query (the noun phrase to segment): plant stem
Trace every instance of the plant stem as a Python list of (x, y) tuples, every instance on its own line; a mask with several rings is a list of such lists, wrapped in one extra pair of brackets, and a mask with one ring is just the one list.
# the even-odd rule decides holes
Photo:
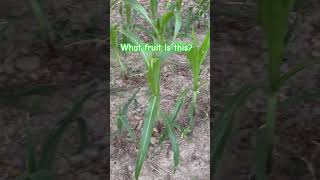
[(277, 98), (276, 93), (272, 93), (268, 95), (267, 104), (267, 112), (266, 117), (267, 123), (266, 121), (267, 133), (267, 145), (268, 149), (267, 150), (268, 154), (267, 163), (267, 167), (266, 172), (269, 173), (270, 173), (271, 169), (271, 165), (273, 146), (274, 142), (275, 124), (276, 116), (277, 102)]

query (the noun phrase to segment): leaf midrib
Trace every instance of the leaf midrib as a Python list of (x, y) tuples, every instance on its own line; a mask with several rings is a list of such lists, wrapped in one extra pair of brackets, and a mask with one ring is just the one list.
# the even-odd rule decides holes
[(138, 164), (140, 165), (142, 157), (142, 152), (143, 152), (145, 148), (145, 144), (147, 137), (147, 136), (151, 122), (151, 120), (150, 120), (153, 114), (153, 110), (154, 108), (155, 102), (157, 99), (157, 97), (155, 97), (153, 102), (152, 105), (150, 116), (149, 115), (148, 122), (146, 135), (145, 137), (142, 146), (143, 144), (141, 152), (139, 159), (139, 163)]

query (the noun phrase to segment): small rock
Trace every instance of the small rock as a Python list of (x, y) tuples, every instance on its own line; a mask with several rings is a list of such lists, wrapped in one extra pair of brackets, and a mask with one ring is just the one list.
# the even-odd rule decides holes
[(30, 72), (35, 70), (39, 68), (40, 66), (40, 58), (35, 56), (36, 57), (32, 57), (22, 58), (16, 61), (16, 67), (22, 71), (26, 72)]
[(151, 144), (156, 144), (157, 140), (155, 137), (151, 137)]
[(128, 170), (131, 172), (133, 172), (134, 168), (130, 163), (128, 166)]

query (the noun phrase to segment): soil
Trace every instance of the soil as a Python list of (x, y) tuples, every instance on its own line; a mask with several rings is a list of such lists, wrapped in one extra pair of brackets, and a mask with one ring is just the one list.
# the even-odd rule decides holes
[[(220, 113), (227, 99), (241, 87), (247, 84), (263, 82), (266, 80), (266, 66), (267, 54), (263, 34), (255, 19), (255, 3), (251, 1), (236, 1), (230, 2), (216, 1), (214, 8), (215, 34), (215, 44), (213, 51), (215, 61), (213, 69), (213, 75), (215, 84), (213, 97), (215, 114)], [(320, 154), (320, 127), (319, 120), (320, 116), (319, 99), (313, 98), (279, 108), (276, 126), (277, 141), (274, 153), (273, 166), (270, 180), (312, 180), (320, 179), (320, 168), (319, 164)], [(255, 94), (236, 117), (238, 123), (225, 151), (223, 160), (215, 179), (220, 180), (245, 180), (254, 179), (254, 155), (257, 129), (265, 122), (265, 97), (261, 94)], [(290, 27), (293, 31), (287, 49), (282, 67), (282, 71), (287, 71), (290, 67), (309, 59), (319, 59), (320, 26), (319, 1), (302, 1), (290, 17)], [(320, 66), (315, 66), (301, 72), (287, 82), (286, 86), (282, 88), (279, 98), (285, 100), (309, 92), (320, 92)]]
[[(177, 130), (180, 152), (180, 163), (177, 170), (174, 173), (173, 158), (173, 153), (168, 138), (161, 147), (158, 143), (159, 137), (164, 125), (160, 118), (157, 123), (157, 129), (153, 134), (147, 160), (144, 163), (139, 179), (144, 180), (168, 180), (172, 179), (187, 180), (191, 179), (205, 180), (209, 179), (210, 171), (210, 129), (209, 124), (210, 98), (209, 88), (210, 74), (209, 55), (202, 66), (201, 81), (204, 85), (201, 89), (197, 104), (198, 106), (195, 117), (196, 121), (194, 131), (191, 136), (182, 138)], [(128, 80), (125, 80), (121, 74), (119, 66), (114, 59), (111, 59), (111, 90), (116, 89), (110, 94), (111, 118), (111, 134), (115, 134), (118, 132), (116, 119), (118, 108), (122, 107), (134, 93), (135, 91), (139, 90), (136, 96), (137, 104), (130, 106), (128, 116), (131, 127), (133, 127), (135, 135), (139, 139), (144, 116), (148, 103), (149, 91), (146, 80), (145, 73), (146, 72), (142, 57), (137, 52), (124, 55), (123, 62), (127, 65), (129, 74)], [(171, 112), (175, 105), (177, 96), (183, 89), (192, 87), (192, 73), (186, 58), (185, 54), (178, 53), (172, 56), (164, 62), (161, 68), (161, 108), (167, 112)], [(133, 179), (138, 147), (138, 143), (132, 142), (126, 134), (121, 136), (114, 136), (111, 141), (111, 179), (116, 180), (120, 180)], [(193, 92), (189, 91), (187, 100), (177, 121), (185, 127), (187, 124), (188, 107)], [(204, 39), (205, 32), (204, 23), (196, 31), (199, 43)], [(118, 13), (111, 14), (111, 22), (118, 23), (120, 18)], [(159, 2), (159, 13), (163, 13), (164, 1)], [(193, 1), (189, 1), (182, 7), (185, 9), (192, 6)], [(185, 38), (179, 37), (179, 41), (190, 42), (190, 38)], [(143, 23), (141, 19), (137, 18), (134, 23)], [(149, 2), (142, 2), (145, 7)], [(186, 19), (184, 14), (183, 19)]]
[[(74, 103), (83, 95), (89, 91), (89, 85), (93, 83), (100, 88), (107, 87), (105, 76), (107, 72), (105, 66), (105, 60), (107, 56), (105, 52), (106, 26), (107, 20), (105, 16), (105, 2), (99, 1), (80, 1), (72, 0), (44, 2), (45, 11), (48, 16), (49, 23), (54, 34), (51, 42), (41, 40), (37, 22), (32, 13), (29, 1), (14, 1), (0, 1), (0, 28), (9, 25), (7, 29), (0, 34), (0, 90), (1, 94), (0, 113), (0, 179), (9, 180), (22, 178), (26, 170), (27, 140), (29, 136), (35, 146), (37, 159), (39, 157), (41, 146), (55, 125), (71, 108)], [(107, 113), (106, 108), (108, 101), (106, 93), (99, 93), (86, 102), (81, 112), (76, 116), (85, 118), (88, 126), (89, 145), (83, 153), (79, 153), (79, 133), (76, 124), (69, 127), (58, 146), (58, 151), (55, 159), (53, 168), (55, 179), (78, 180), (89, 180), (106, 179), (108, 175), (108, 168), (109, 164), (107, 151), (108, 147), (107, 128)], [(8, 93), (20, 93), (28, 89), (47, 85), (51, 86), (46, 90), (42, 89), (32, 95), (28, 94), (15, 99), (10, 97), (8, 102), (2, 102)]]

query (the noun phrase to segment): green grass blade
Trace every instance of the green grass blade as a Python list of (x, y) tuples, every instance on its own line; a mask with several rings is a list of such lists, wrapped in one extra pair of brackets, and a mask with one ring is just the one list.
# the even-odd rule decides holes
[(213, 135), (214, 135), (211, 141), (213, 151), (212, 152), (213, 173), (214, 175), (218, 168), (218, 164), (222, 156), (226, 143), (228, 140), (231, 134), (233, 128), (234, 118), (234, 114), (240, 106), (242, 106), (246, 101), (249, 96), (255, 91), (255, 87), (243, 87), (232, 97), (230, 101), (225, 107), (223, 112), (218, 115), (217, 119), (214, 123), (213, 128)]
[(160, 92), (160, 75), (161, 61), (157, 58), (151, 58), (150, 63), (150, 65), (146, 68), (148, 69), (147, 76), (147, 80), (148, 84), (153, 96), (158, 96)]
[(141, 136), (136, 164), (135, 171), (135, 179), (138, 179), (139, 176), (144, 162), (146, 158), (152, 134), (153, 128), (154, 128), (156, 119), (158, 115), (160, 104), (160, 96), (152, 96), (146, 113), (145, 116), (144, 121), (143, 128), (141, 132)]
[(123, 130), (122, 115), (122, 111), (120, 107), (117, 114), (117, 125), (118, 131), (122, 132)]
[(169, 119), (168, 115), (167, 117), (161, 110), (161, 115), (163, 119), (165, 124), (166, 130), (168, 133), (169, 138), (171, 143), (174, 154), (173, 153), (174, 159), (174, 167), (176, 168), (178, 166), (179, 162), (179, 146), (177, 142), (176, 136), (174, 131), (173, 122), (172, 124), (172, 119)]
[(210, 45), (210, 31), (208, 32), (207, 33), (203, 42), (199, 50), (200, 61), (200, 65), (204, 63), (203, 62), (209, 49)]
[(89, 140), (88, 137), (88, 127), (86, 121), (83, 117), (81, 117), (77, 119), (77, 121), (79, 132), (80, 145), (79, 150), (81, 153), (88, 145)]
[(49, 27), (47, 18), (44, 12), (43, 13), (43, 9), (42, 5), (39, 0), (30, 0), (32, 11), (37, 20), (39, 24), (39, 28), (43, 39), (46, 40), (50, 39), (49, 38)]
[(192, 17), (192, 7), (191, 7), (188, 9), (186, 21), (185, 34), (188, 34), (190, 32), (192, 20), (191, 17), (192, 19), (191, 15)]
[(161, 21), (161, 27), (163, 28), (162, 31), (163, 32), (165, 32), (166, 27), (168, 23), (174, 15), (175, 14), (171, 11), (169, 12), (164, 12), (166, 13), (162, 16)]
[(115, 58), (120, 66), (122, 74), (123, 74), (125, 77), (127, 73), (127, 69), (126, 67), (121, 60), (120, 52), (119, 48), (118, 39), (118, 27), (113, 25), (111, 26), (110, 37), (110, 42), (112, 49), (113, 49)]
[(267, 180), (267, 176), (266, 172), (268, 157), (268, 147), (267, 134), (267, 130), (266, 126), (262, 126), (264, 127), (260, 128), (257, 136), (256, 145), (256, 152), (255, 156), (256, 160), (256, 169), (255, 167), (256, 175), (256, 179), (259, 180)]
[(161, 146), (164, 142), (168, 136), (168, 131), (166, 130), (164, 130), (159, 139), (158, 144)]
[(132, 27), (132, 12), (130, 4), (126, 3), (125, 6), (126, 11), (126, 15), (127, 25), (129, 29)]
[(320, 60), (315, 60), (311, 61), (306, 61), (302, 63), (297, 65), (285, 73), (281, 75), (280, 80), (279, 87), (281, 87), (286, 81), (299, 72), (305, 69), (305, 68), (312, 67), (314, 66), (312, 65), (320, 64)]
[(149, 30), (144, 26), (140, 24), (135, 24), (133, 27), (138, 29), (144, 32), (149, 36), (155, 41), (156, 41), (156, 36)]
[(195, 92), (194, 91), (191, 102), (189, 106), (188, 115), (188, 122), (190, 126), (191, 129), (195, 128), (194, 127), (195, 121), (194, 119), (196, 107), (197, 94), (199, 93)]
[(58, 122), (56, 126), (48, 137), (43, 146), (42, 151), (40, 156), (39, 167), (39, 168), (44, 169), (50, 169), (52, 165), (53, 159), (54, 159), (58, 143), (59, 143), (62, 136), (71, 123), (75, 121), (75, 115), (79, 113), (81, 110), (83, 105), (90, 97), (96, 93), (97, 92), (89, 92), (80, 99), (75, 103), (70, 111), (66, 113), (64, 117)]
[(178, 12), (176, 12), (174, 13), (175, 17), (175, 26), (174, 35), (172, 41), (176, 41), (175, 40), (178, 35), (179, 31), (180, 31), (182, 22), (181, 13), (179, 10)]
[(157, 15), (157, 7), (158, 3), (157, 0), (150, 0), (151, 8), (151, 10), (152, 18), (155, 19)]
[(184, 90), (179, 94), (175, 108), (170, 117), (172, 123), (177, 119), (178, 115), (181, 110), (183, 104), (185, 100), (185, 98), (187, 94), (187, 90)]
[(292, 2), (287, 1), (269, 0), (258, 0), (258, 22), (262, 27), (266, 35), (269, 55), (268, 73), (268, 77), (270, 82), (270, 89), (275, 92), (279, 86), (280, 81), (280, 67), (284, 51), (285, 44), (284, 40), (287, 32), (288, 24), (288, 15), (292, 8)]
[(175, 4), (175, 8), (177, 12), (178, 10), (180, 13), (182, 6), (182, 0), (177, 0)]
[(27, 157), (26, 167), (27, 169), (27, 174), (29, 175), (33, 173), (37, 170), (37, 162), (35, 154), (35, 150), (33, 145), (31, 139), (30, 135), (28, 135), (28, 141), (27, 148), (28, 146)]
[[(187, 95), (187, 89), (182, 91), (181, 91), (177, 99), (176, 105), (173, 111), (170, 116), (170, 123), (172, 123), (174, 125), (173, 128), (179, 125), (175, 124), (177, 123), (175, 122), (184, 103), (186, 95)], [(168, 136), (167, 128), (165, 128), (165, 130), (161, 136), (159, 140), (159, 144), (161, 144), (165, 141)]]
[(289, 108), (290, 105), (297, 105), (302, 102), (305, 101), (309, 101), (313, 102), (314, 101), (316, 102), (320, 100), (320, 92), (308, 92), (300, 95), (296, 95), (292, 97), (287, 99), (280, 102), (279, 101), (279, 106), (285, 109)]
[(277, 105), (277, 96), (274, 94), (270, 94), (268, 95), (267, 104), (267, 105), (266, 125), (261, 128), (259, 132), (257, 137), (256, 158), (256, 179), (259, 180), (267, 180), (268, 178), (268, 174), (270, 173), (271, 169), (271, 163), (273, 146), (274, 142), (275, 124)]
[(144, 17), (145, 20), (147, 20), (157, 33), (155, 34), (158, 34), (158, 30), (157, 29), (153, 23), (153, 22), (149, 17), (147, 12), (144, 8), (144, 7), (139, 4), (136, 0), (126, 0), (126, 2), (130, 4), (132, 7), (133, 8)]
[[(142, 40), (137, 37), (134, 33), (128, 30), (119, 30), (119, 32), (120, 32), (130, 39), (133, 44), (137, 45), (141, 45), (143, 47), (145, 44)], [(148, 61), (151, 55), (151, 53), (146, 51), (143, 51), (142, 49), (141, 53), (144, 59), (145, 64), (148, 66), (149, 66), (149, 62)]]
[(138, 92), (137, 90), (130, 98), (126, 104), (124, 106), (122, 110), (122, 116), (120, 117), (121, 119), (122, 124), (125, 129), (127, 130), (132, 141), (135, 141), (135, 136), (131, 126), (130, 126), (128, 118), (128, 110), (129, 106), (133, 101), (135, 99), (136, 95)]

